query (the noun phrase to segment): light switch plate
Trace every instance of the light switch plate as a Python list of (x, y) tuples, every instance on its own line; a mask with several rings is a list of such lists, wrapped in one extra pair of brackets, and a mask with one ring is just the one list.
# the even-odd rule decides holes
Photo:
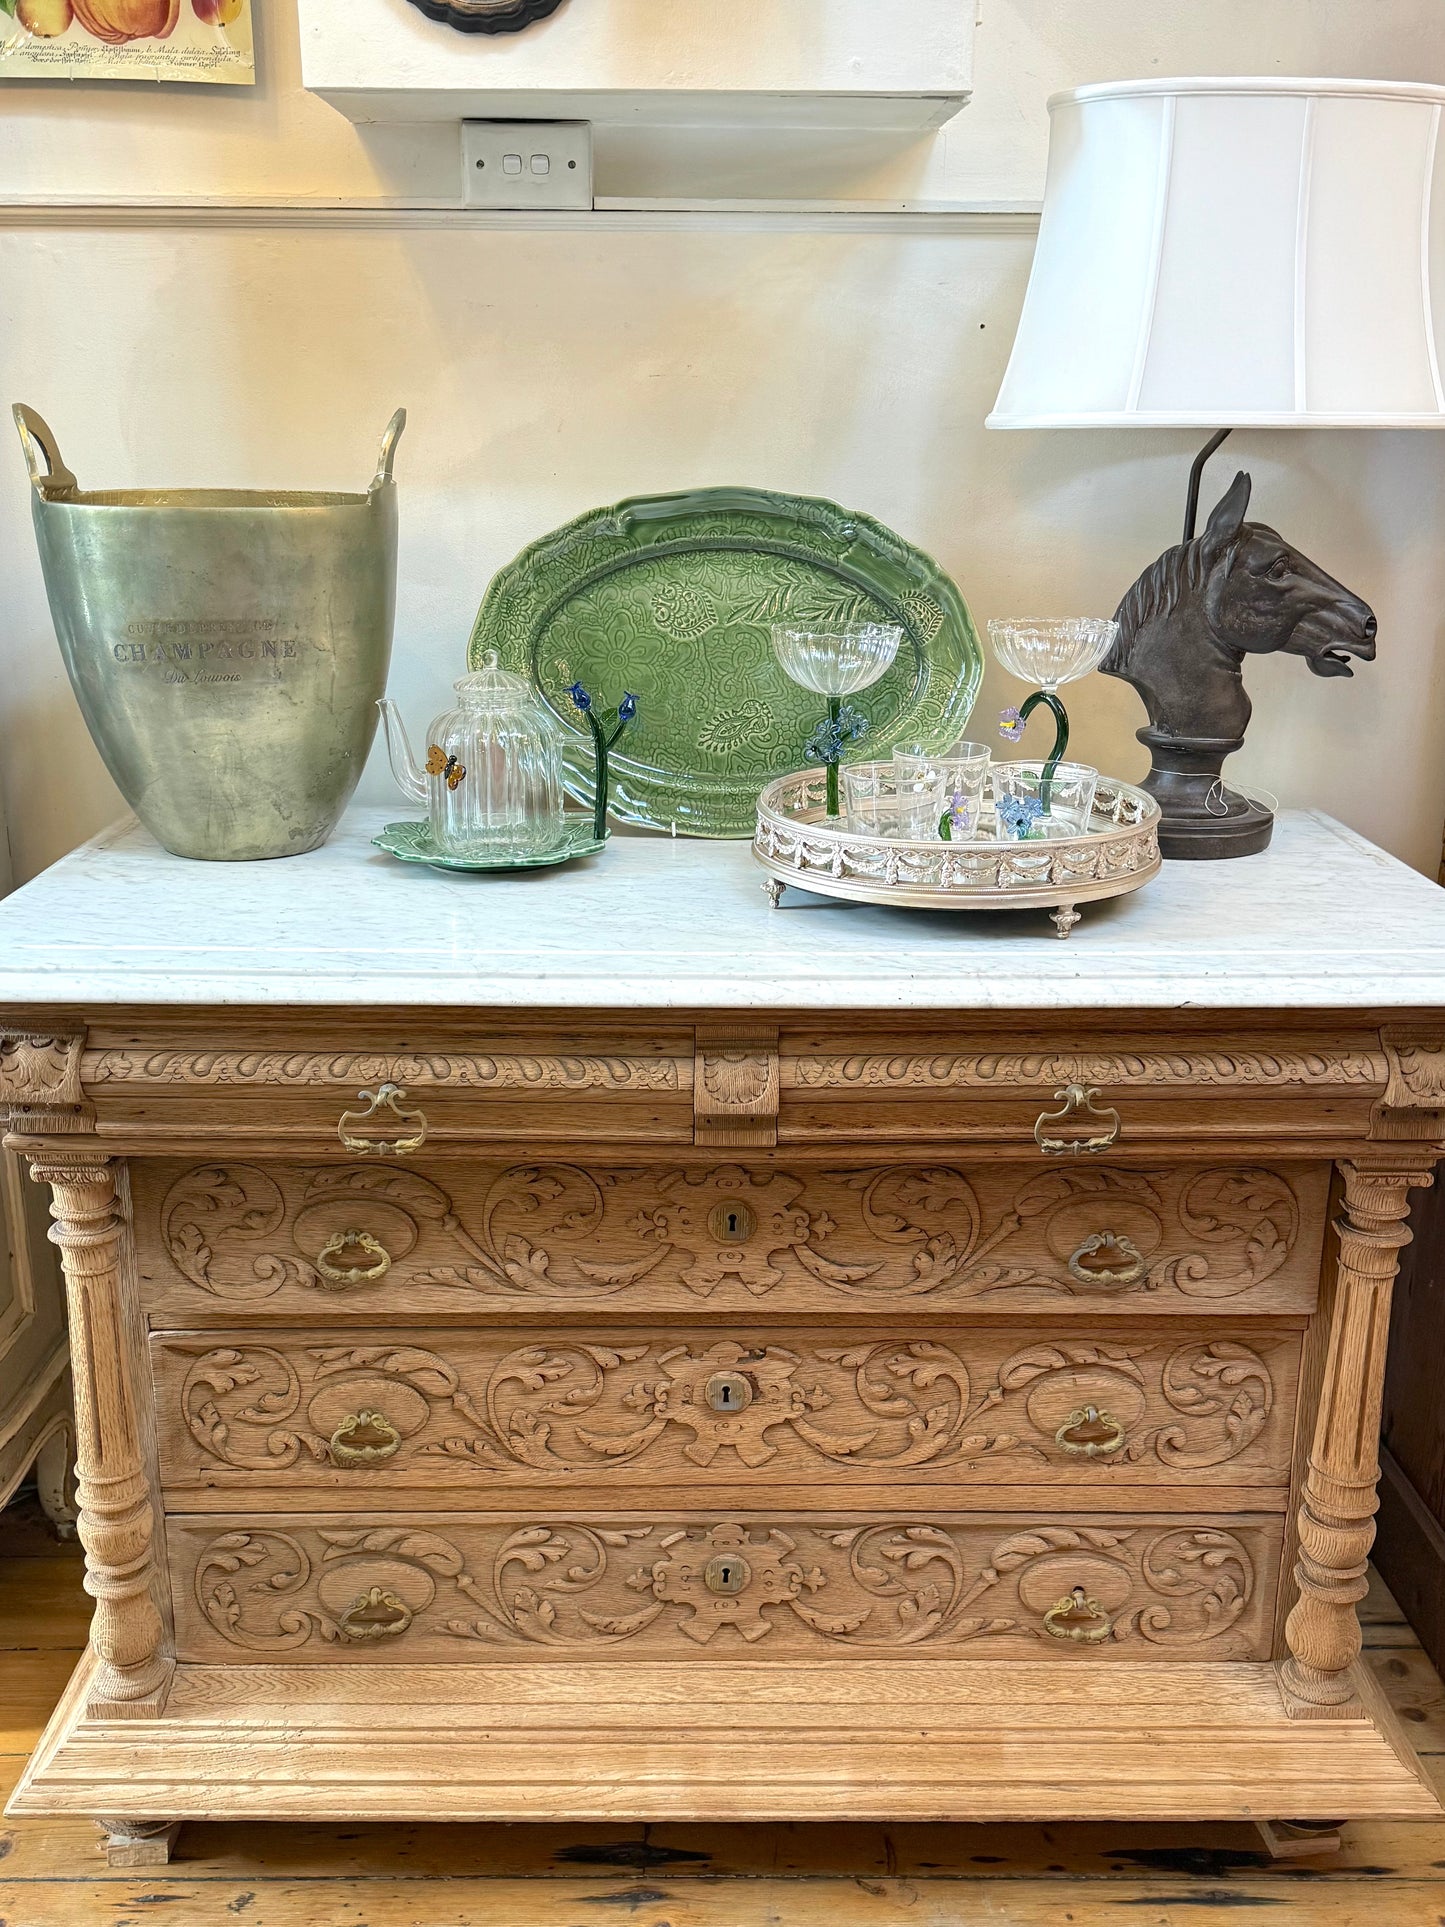
[(467, 206), (495, 209), (590, 209), (593, 204), (591, 123), (584, 121), (463, 121), (462, 126), (463, 194)]

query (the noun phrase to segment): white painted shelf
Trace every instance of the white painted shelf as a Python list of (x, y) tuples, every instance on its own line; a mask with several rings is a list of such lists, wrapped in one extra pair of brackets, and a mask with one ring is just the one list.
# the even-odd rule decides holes
[(965, 106), (972, 88), (974, 0), (653, 0), (567, 0), (557, 13), (514, 35), (467, 34), (431, 20), (407, 0), (299, 0), (303, 84), (355, 122), (428, 122), (470, 119), (583, 119), (597, 126), (769, 127), (920, 132), (937, 127)]

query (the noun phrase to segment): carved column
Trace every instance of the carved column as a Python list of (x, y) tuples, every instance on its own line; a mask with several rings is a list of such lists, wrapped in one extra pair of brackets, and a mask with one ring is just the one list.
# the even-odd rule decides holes
[(86, 1552), (85, 1587), (97, 1601), (89, 1639), (98, 1661), (87, 1698), (94, 1717), (149, 1717), (159, 1712), (175, 1661), (163, 1654), (164, 1629), (154, 1596), (154, 1517), (143, 1457), (132, 1372), (132, 1350), (123, 1314), (120, 1270), (124, 1225), (119, 1213), (113, 1161), (78, 1147), (56, 1146), (32, 1158), (32, 1176), (51, 1188), (52, 1238), (60, 1249), (67, 1290), (75, 1398), (78, 1531)]
[(1428, 1173), (1375, 1170), (1349, 1163), (1342, 1165), (1345, 1210), (1338, 1222), (1338, 1276), (1322, 1389), (1298, 1522), (1299, 1556), (1295, 1571), (1300, 1595), (1287, 1620), (1285, 1634), (1290, 1653), (1281, 1679), (1297, 1713), (1326, 1712), (1355, 1698), (1351, 1669), (1362, 1646), (1356, 1606), (1367, 1590), (1366, 1564), (1375, 1533), (1378, 1444), (1391, 1296), (1400, 1250), (1411, 1236), (1405, 1224), (1410, 1188), (1431, 1183)]

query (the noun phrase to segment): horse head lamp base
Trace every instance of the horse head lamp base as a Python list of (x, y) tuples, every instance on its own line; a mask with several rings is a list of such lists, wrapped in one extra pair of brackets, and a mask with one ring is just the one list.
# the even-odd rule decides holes
[(1246, 655), (1279, 652), (1302, 656), (1317, 676), (1351, 676), (1351, 658), (1374, 659), (1376, 620), (1369, 607), (1265, 525), (1244, 520), (1252, 489), (1249, 474), (1240, 471), (1196, 539), (1194, 529), (1200, 470), (1227, 430), (1202, 449), (1191, 473), (1184, 539), (1145, 570), (1118, 606), (1119, 637), (1100, 669), (1131, 684), (1142, 698), (1150, 721), (1137, 737), (1151, 752), (1152, 767), (1143, 787), (1161, 804), (1160, 849), (1165, 858), (1213, 859), (1254, 854), (1267, 848), (1273, 828), (1273, 812), (1223, 784), (1221, 772), (1224, 759), (1242, 746), (1252, 709), (1241, 674)]

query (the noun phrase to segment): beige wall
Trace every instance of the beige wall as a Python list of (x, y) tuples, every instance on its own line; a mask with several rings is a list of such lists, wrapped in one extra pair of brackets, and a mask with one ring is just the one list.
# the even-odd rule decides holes
[[(492, 230), (449, 215), (269, 214), (196, 220), (195, 199), (446, 200), (455, 186), (440, 150), (395, 129), (365, 135), (298, 90), (291, 0), (266, 0), (259, 52), (266, 83), (253, 97), (29, 86), (0, 94), (0, 197), (75, 199), (77, 211), (0, 212), (0, 332), (10, 393), (48, 416), (83, 483), (362, 485), (386, 416), (399, 400), (412, 411), (400, 454), (402, 546), (394, 693), (419, 721), (438, 708), (488, 577), (525, 542), (576, 512), (631, 492), (730, 480), (829, 495), (878, 515), (937, 556), (959, 581), (976, 614), (1110, 610), (1135, 573), (1177, 533), (1192, 435), (1176, 433), (989, 435), (980, 426), (1003, 366), (1033, 247), (1029, 224), (1007, 218), (871, 214), (850, 226), (821, 216), (616, 215), (558, 231)], [(1256, 719), (1237, 779), (1331, 811), (1421, 867), (1433, 870), (1445, 808), (1445, 693), (1439, 676), (1445, 443), (1428, 434), (1244, 434), (1216, 461), (1215, 488), (1241, 463), (1255, 474), (1255, 509), (1377, 608), (1381, 657), (1351, 682), (1314, 680), (1297, 659), (1251, 664)], [(1206, 0), (984, 1), (973, 106), (937, 140), (900, 150), (811, 150), (766, 183), (796, 198), (940, 205), (1029, 201), (1041, 183), (1046, 92), (1075, 80), (1164, 70), (1313, 71), (1445, 79), (1433, 0)], [(29, 875), (118, 812), (120, 804), (82, 726), (56, 653), (31, 539), (23, 464), (0, 443), (0, 650), (0, 776), (19, 876)], [(1137, 701), (1126, 687), (1094, 677), (1077, 695), (1078, 751), (1125, 775), (1142, 768)], [(699, 157), (616, 149), (600, 189), (675, 196)], [(96, 208), (99, 200), (148, 196), (192, 207), (138, 215)], [(991, 671), (980, 720), (1014, 692)], [(362, 794), (385, 801), (390, 782), (375, 759)]]

